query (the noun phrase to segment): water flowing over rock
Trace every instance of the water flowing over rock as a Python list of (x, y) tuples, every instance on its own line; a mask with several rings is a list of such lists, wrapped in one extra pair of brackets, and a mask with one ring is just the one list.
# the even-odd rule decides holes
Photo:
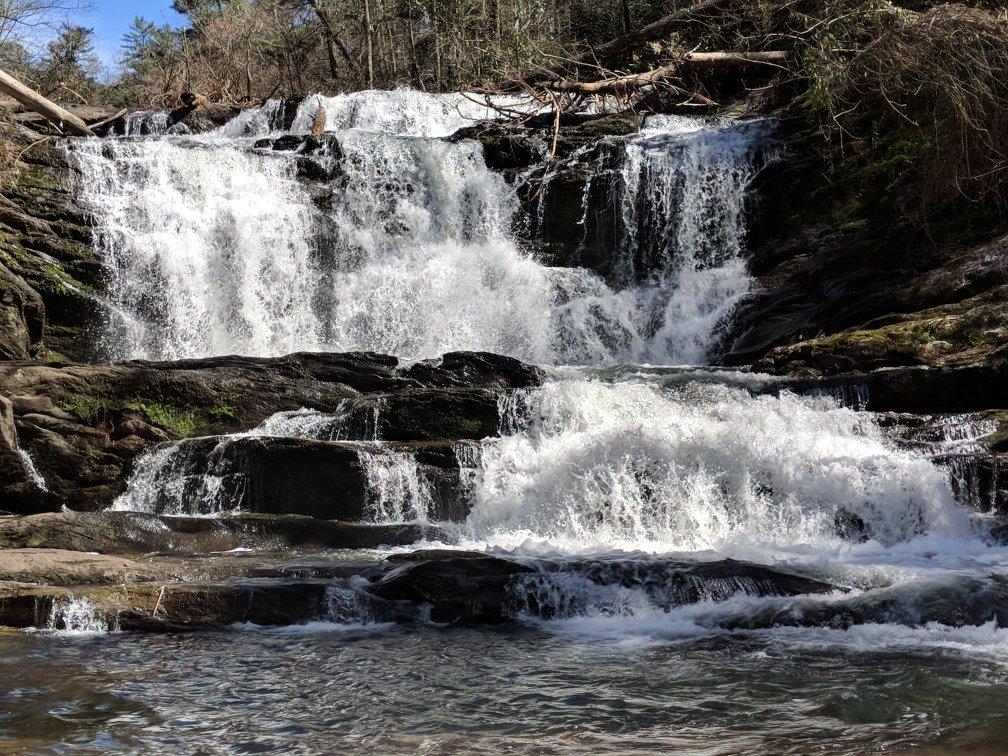
[[(742, 254), (745, 188), (769, 156), (769, 126), (764, 122), (735, 124), (684, 118), (653, 118), (642, 133), (615, 146), (620, 166), (587, 181), (580, 235), (599, 234), (592, 187), (611, 181), (619, 220), (617, 253), (606, 281), (588, 267), (546, 267), (520, 246), (511, 229), (518, 203), (513, 188), (486, 166), (478, 142), (440, 138), (489, 111), (467, 99), (402, 92), (357, 93), (323, 101), (334, 144), (312, 157), (324, 179), (304, 183), (302, 150), (275, 149), (290, 137), (256, 139), (276, 126), (275, 103), (243, 114), (217, 131), (197, 137), (89, 140), (72, 148), (82, 170), (81, 190), (95, 218), (97, 243), (109, 278), (103, 342), (108, 357), (163, 359), (236, 353), (266, 357), (296, 350), (373, 350), (415, 360), (459, 349), (491, 351), (541, 363), (701, 362), (749, 285)], [(304, 133), (318, 98), (303, 103), (291, 131)]]
[[(221, 123), (197, 123), (195, 114), (135, 114), (112, 136), (69, 144), (105, 284), (91, 292), (99, 353), (113, 365), (9, 364), (1, 369), (3, 494), (17, 512), (51, 511), (0, 523), (9, 581), (32, 578), (25, 558), (41, 566), (33, 589), (0, 587), (0, 619), (53, 632), (186, 631), (231, 625), (436, 626), (507, 624), (556, 635), (625, 641), (834, 631), (944, 633), (1008, 619), (1005, 537), (1007, 421), (999, 411), (1005, 363), (918, 365), (851, 333), (761, 352), (763, 373), (709, 366), (745, 340), (770, 340), (780, 322), (736, 324), (736, 314), (765, 306), (767, 259), (750, 259), (748, 244), (770, 168), (788, 162), (776, 120), (582, 113), (558, 138), (553, 156), (541, 131), (474, 122), (497, 114), (476, 96), (395, 91), (309, 97), (297, 107), (273, 100)], [(978, 253), (963, 264), (965, 288), (995, 276), (992, 255)], [(956, 283), (922, 274), (921, 290), (944, 291)], [(64, 554), (85, 549), (117, 555), (114, 563)], [(913, 326), (895, 316), (883, 329), (897, 337)]]

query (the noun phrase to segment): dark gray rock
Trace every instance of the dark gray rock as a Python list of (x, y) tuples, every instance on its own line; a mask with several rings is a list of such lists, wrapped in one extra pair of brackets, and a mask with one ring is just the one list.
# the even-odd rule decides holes
[[(139, 361), (114, 365), (44, 365), (29, 363), (0, 363), (0, 395), (8, 398), (17, 441), (0, 446), (0, 469), (8, 473), (0, 482), (0, 499), (8, 511), (23, 513), (53, 510), (63, 505), (88, 511), (106, 506), (123, 490), (135, 456), (152, 445), (166, 440), (231, 433), (253, 428), (274, 413), (308, 408), (346, 416), (343, 439), (450, 442), (495, 436), (499, 429), (497, 398), (499, 391), (536, 385), (542, 380), (541, 370), (504, 357), (462, 352), (402, 369), (394, 357), (365, 353), (297, 354), (279, 358), (224, 357), (161, 363)], [(282, 448), (277, 441), (272, 453), (255, 462), (273, 466), (282, 455), (293, 465), (299, 453), (307, 460), (322, 448), (305, 444)], [(33, 484), (19, 449), (29, 451), (48, 491)], [(444, 466), (435, 465), (439, 487), (447, 492), (454, 485)], [(460, 516), (453, 503), (441, 512)]]

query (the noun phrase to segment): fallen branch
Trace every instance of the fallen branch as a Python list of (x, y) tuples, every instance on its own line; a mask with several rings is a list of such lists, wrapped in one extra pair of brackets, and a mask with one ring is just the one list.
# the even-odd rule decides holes
[(313, 118), (311, 129), (311, 134), (316, 136), (321, 135), (326, 131), (327, 113), (325, 107), (320, 103), (317, 108)]
[(661, 82), (665, 83), (668, 87), (677, 91), (684, 91), (679, 87), (671, 84), (670, 80), (678, 80), (677, 74), (684, 67), (738, 67), (763, 64), (776, 65), (786, 61), (787, 55), (786, 51), (769, 51), (767, 52), (743, 53), (726, 52), (688, 53), (681, 58), (667, 65), (641, 73), (613, 77), (591, 82), (579, 82), (564, 80), (557, 80), (545, 84), (546, 88), (553, 91), (593, 94), (618, 91), (626, 91)]
[(108, 125), (122, 118), (128, 114), (128, 109), (124, 108), (114, 114), (95, 122), (89, 124), (89, 128), (93, 131)]
[(0, 91), (9, 95), (27, 107), (43, 116), (62, 130), (81, 136), (94, 136), (93, 132), (83, 120), (51, 101), (0, 69)]
[(786, 61), (789, 54), (785, 51), (772, 51), (740, 53), (715, 51), (717, 52), (693, 52), (685, 54), (681, 60), (679, 65), (688, 66), (746, 66), (756, 64), (776, 65), (781, 68)]
[(158, 611), (161, 606), (163, 598), (165, 593), (166, 587), (162, 586), (160, 589), (155, 606), (151, 614), (152, 617), (156, 617)]
[(558, 80), (545, 84), (546, 88), (553, 91), (568, 92), (576, 92), (584, 94), (596, 94), (633, 89), (664, 80), (672, 89), (680, 89), (668, 83), (667, 79), (672, 78), (679, 68), (678, 63), (638, 74), (612, 77), (592, 82), (579, 82), (563, 80)]

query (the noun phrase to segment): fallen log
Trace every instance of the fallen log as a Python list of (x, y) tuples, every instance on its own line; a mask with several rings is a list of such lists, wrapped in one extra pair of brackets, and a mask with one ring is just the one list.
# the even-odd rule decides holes
[(681, 58), (667, 65), (641, 73), (617, 76), (590, 82), (581, 82), (565, 80), (555, 80), (544, 85), (548, 90), (564, 92), (575, 92), (583, 94), (597, 94), (618, 91), (626, 91), (662, 81), (669, 87), (678, 91), (682, 91), (680, 87), (673, 85), (670, 80), (678, 80), (677, 74), (685, 67), (738, 67), (763, 64), (779, 65), (787, 61), (786, 51), (768, 51), (766, 52), (742, 53), (726, 52), (688, 53)]
[(693, 52), (685, 54), (678, 64), (684, 66), (745, 66), (755, 64), (770, 64), (782, 65), (786, 62), (788, 53), (783, 51), (748, 52), (744, 53), (715, 51), (716, 52)]
[[(580, 82), (564, 80), (556, 80), (546, 84), (546, 88), (554, 91), (567, 92), (575, 92), (585, 94), (597, 94), (638, 88), (662, 80), (673, 79), (680, 66), (676, 65), (669, 65), (638, 74), (612, 77), (592, 82)], [(678, 88), (665, 81), (669, 87)]]
[(89, 124), (89, 128), (93, 131), (106, 126), (126, 116), (129, 112), (127, 108), (123, 108), (111, 115)]
[(27, 107), (43, 116), (61, 130), (80, 136), (94, 136), (94, 131), (81, 119), (22, 83), (2, 70), (0, 70), (0, 91), (12, 97)]

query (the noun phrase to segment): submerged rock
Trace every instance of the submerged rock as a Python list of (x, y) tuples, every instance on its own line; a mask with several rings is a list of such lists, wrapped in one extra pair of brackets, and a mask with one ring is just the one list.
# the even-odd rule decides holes
[(368, 591), (383, 599), (430, 606), (429, 618), (434, 622), (457, 625), (474, 625), (499, 623), (512, 619), (508, 612), (509, 586), (514, 575), (532, 573), (535, 569), (511, 560), (480, 554), (466, 554), (456, 555), (449, 551), (424, 552), (419, 550), (402, 559), (396, 560), (398, 565), (375, 581)]

